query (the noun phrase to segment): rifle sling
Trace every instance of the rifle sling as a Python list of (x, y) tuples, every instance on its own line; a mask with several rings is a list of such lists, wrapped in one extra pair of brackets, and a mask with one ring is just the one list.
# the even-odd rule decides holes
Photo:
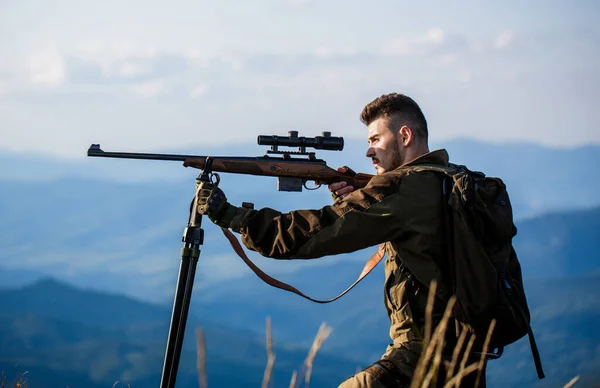
[(256, 275), (266, 283), (274, 287), (294, 293), (316, 303), (327, 303), (335, 301), (344, 295), (360, 282), (363, 278), (369, 274), (372, 270), (382, 259), (385, 255), (385, 244), (380, 244), (379, 249), (373, 254), (365, 265), (361, 273), (355, 282), (339, 295), (329, 300), (324, 300), (314, 299), (306, 295), (294, 287), (288, 284), (278, 280), (270, 276), (264, 272), (249, 259), (235, 235), (227, 229), (221, 228), (223, 233), (230, 243), (233, 249), (236, 253)]

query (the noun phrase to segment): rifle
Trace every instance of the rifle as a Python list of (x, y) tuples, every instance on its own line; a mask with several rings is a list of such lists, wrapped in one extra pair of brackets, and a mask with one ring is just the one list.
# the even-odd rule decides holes
[[(323, 184), (328, 184), (343, 181), (356, 188), (364, 187), (373, 176), (369, 174), (359, 173), (344, 174), (328, 166), (324, 160), (317, 159), (314, 152), (307, 152), (306, 147), (327, 150), (342, 150), (344, 145), (343, 137), (333, 137), (330, 132), (323, 132), (323, 136), (309, 137), (299, 137), (297, 131), (290, 131), (289, 136), (265, 135), (258, 136), (258, 144), (271, 146), (266, 155), (258, 157), (210, 156), (139, 153), (115, 152), (106, 152), (101, 149), (99, 144), (92, 144), (88, 150), (88, 156), (156, 160), (183, 161), (184, 166), (204, 170), (208, 159), (212, 161), (210, 173), (219, 179), (217, 172), (263, 176), (272, 176), (278, 178), (278, 191), (299, 192), (304, 188), (308, 190), (315, 190)], [(298, 151), (285, 151), (279, 150), (279, 146), (292, 147), (298, 147)], [(314, 181), (317, 185), (311, 189), (305, 184), (309, 181)]]
[[(185, 167), (192, 167), (202, 170), (196, 181), (197, 185), (201, 182), (212, 182), (214, 177), (218, 186), (219, 176), (213, 172), (220, 172), (278, 177), (278, 191), (302, 191), (302, 187), (313, 190), (325, 184), (344, 181), (356, 188), (364, 187), (373, 175), (357, 173), (343, 174), (329, 167), (324, 160), (317, 159), (314, 152), (306, 152), (307, 147), (326, 150), (342, 150), (344, 145), (343, 137), (332, 137), (330, 132), (323, 132), (323, 136), (309, 137), (298, 137), (298, 131), (290, 131), (288, 136), (258, 136), (258, 145), (270, 145), (271, 149), (263, 157), (220, 157), (188, 155), (114, 152), (106, 152), (101, 149), (99, 144), (91, 144), (86, 155), (94, 157), (181, 161)], [(161, 379), (160, 388), (174, 388), (175, 384), (189, 309), (196, 268), (204, 238), (204, 232), (201, 227), (202, 217), (196, 210), (196, 197), (190, 208), (189, 220), (182, 237), (184, 245), (181, 251), (181, 259)], [(382, 250), (378, 261), (373, 261), (368, 271), (364, 270), (358, 280), (350, 287), (337, 297), (328, 301), (318, 301), (308, 297), (292, 287), (269, 277), (248, 260), (234, 236), (224, 228), (223, 231), (240, 257), (264, 280), (273, 286), (291, 291), (317, 302), (324, 303), (335, 300), (347, 292), (363, 278), (382, 257)], [(298, 151), (280, 151), (279, 146), (290, 147), (298, 147)], [(315, 181), (316, 187), (311, 189), (306, 186), (306, 181)]]

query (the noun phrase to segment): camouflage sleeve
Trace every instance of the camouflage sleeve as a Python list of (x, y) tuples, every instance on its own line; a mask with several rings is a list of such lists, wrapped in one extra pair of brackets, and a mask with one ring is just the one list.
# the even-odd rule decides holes
[(398, 194), (399, 179), (392, 175), (385, 174), (380, 176), (375, 176), (366, 187), (355, 191), (343, 199), (329, 206), (312, 210), (296, 210), (285, 214), (270, 208), (255, 210), (243, 209), (234, 219), (231, 229), (242, 234), (242, 241), (247, 248), (256, 251), (264, 256), (281, 259), (291, 258), (306, 259), (355, 251), (393, 239), (400, 231), (402, 208)]

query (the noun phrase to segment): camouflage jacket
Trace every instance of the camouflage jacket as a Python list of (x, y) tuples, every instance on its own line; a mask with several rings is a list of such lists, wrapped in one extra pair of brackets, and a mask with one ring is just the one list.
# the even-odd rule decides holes
[[(433, 172), (415, 172), (403, 167), (423, 164), (448, 165), (448, 153), (442, 149), (427, 153), (407, 164), (396, 169), (373, 177), (366, 187), (356, 190), (343, 199), (321, 209), (299, 210), (283, 213), (270, 208), (263, 208), (259, 210), (241, 209), (233, 220), (232, 230), (241, 233), (243, 245), (265, 256), (280, 259), (308, 259), (351, 252), (385, 243), (387, 256), (385, 263), (385, 303), (391, 324), (390, 334), (395, 346), (414, 340), (420, 340), (427, 294), (427, 289), (421, 285), (429, 285), (432, 279), (438, 280), (438, 295), (447, 298), (448, 290), (445, 286), (448, 276), (442, 202), (442, 188), (440, 175)], [(443, 307), (436, 304), (433, 320), (443, 312)], [(416, 279), (407, 276), (404, 266), (408, 267)]]

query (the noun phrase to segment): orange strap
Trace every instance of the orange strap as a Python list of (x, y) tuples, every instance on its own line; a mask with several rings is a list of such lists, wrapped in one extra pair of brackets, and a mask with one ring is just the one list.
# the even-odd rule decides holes
[(227, 229), (221, 228), (225, 236), (229, 241), (232, 247), (237, 254), (259, 278), (271, 286), (292, 292), (307, 299), (317, 303), (328, 303), (336, 300), (347, 293), (367, 275), (371, 272), (374, 267), (380, 262), (385, 255), (385, 244), (380, 244), (379, 248), (375, 254), (373, 254), (366, 264), (357, 280), (349, 287), (339, 295), (329, 300), (322, 300), (314, 299), (306, 295), (294, 287), (286, 283), (280, 281), (270, 276), (264, 272), (249, 259), (235, 235)]

